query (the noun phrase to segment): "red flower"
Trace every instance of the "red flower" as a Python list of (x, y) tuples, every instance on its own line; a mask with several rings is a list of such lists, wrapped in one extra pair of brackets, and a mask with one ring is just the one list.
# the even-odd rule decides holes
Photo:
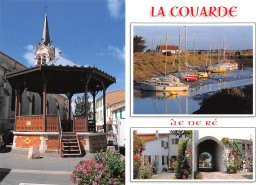
[(159, 160), (159, 156), (158, 154), (158, 158)]
[(232, 151), (232, 155), (234, 155), (234, 148)]
[(193, 161), (190, 161), (190, 165), (193, 165)]
[(223, 152), (225, 149), (223, 146), (222, 148)]
[(238, 155), (239, 151), (238, 149), (236, 152), (236, 155)]
[(187, 174), (188, 174), (188, 171), (184, 172)]
[(186, 177), (187, 176), (183, 175), (183, 179), (186, 179)]
[(188, 150), (188, 154), (189, 153), (192, 151)]
[(229, 153), (229, 157), (231, 157), (231, 153)]
[(134, 156), (134, 160), (135, 160), (139, 161), (140, 159), (140, 157), (138, 156)]

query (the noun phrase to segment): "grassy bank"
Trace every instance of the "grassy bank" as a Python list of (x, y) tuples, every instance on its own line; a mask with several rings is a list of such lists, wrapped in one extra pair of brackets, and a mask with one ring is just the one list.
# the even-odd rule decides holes
[[(165, 73), (165, 66), (166, 64), (166, 73), (174, 72), (174, 71), (178, 70), (178, 55), (167, 56), (167, 61), (165, 64), (166, 57), (166, 56), (160, 53), (153, 53), (149, 52), (145, 53), (139, 52), (141, 53), (134, 53), (133, 65), (134, 73), (134, 81), (139, 82), (141, 77), (142, 78), (147, 79), (152, 75), (164, 75)], [(195, 58), (193, 54), (188, 52), (189, 53), (187, 57), (187, 64), (190, 65), (194, 66), (206, 65), (207, 58), (207, 54), (196, 55)], [(235, 60), (241, 65), (243, 64), (244, 67), (253, 65), (253, 59), (252, 55), (248, 54), (246, 55), (242, 55), (238, 56), (234, 55), (229, 55), (227, 59), (231, 59)], [(185, 55), (181, 55), (180, 58), (180, 68), (183, 69), (185, 68)], [(211, 63), (217, 63), (218, 59), (217, 55), (212, 54)], [(208, 58), (208, 65), (210, 61), (208, 56)]]

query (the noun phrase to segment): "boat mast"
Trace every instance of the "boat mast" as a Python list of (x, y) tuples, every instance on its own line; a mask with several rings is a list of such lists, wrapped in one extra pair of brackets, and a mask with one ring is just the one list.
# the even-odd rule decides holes
[(210, 42), (210, 66), (211, 64), (211, 40)]
[(219, 37), (218, 40), (218, 64), (219, 62), (219, 55), (220, 51), (219, 46), (220, 45), (219, 42)]
[(196, 44), (196, 40), (194, 38), (194, 67), (195, 65), (195, 52)]
[(165, 68), (165, 80), (166, 78), (166, 70), (167, 56), (167, 44), (168, 36), (168, 32), (166, 32), (166, 55)]
[(179, 66), (178, 72), (180, 72), (180, 59), (181, 45), (181, 29), (179, 29), (179, 47), (178, 60), (178, 68)]
[(226, 42), (226, 38), (225, 36), (223, 47), (223, 53), (224, 51), (223, 56), (223, 60), (225, 60), (225, 53), (226, 45), (225, 47)]
[(185, 26), (185, 64), (186, 68), (185, 68), (187, 72), (187, 26)]

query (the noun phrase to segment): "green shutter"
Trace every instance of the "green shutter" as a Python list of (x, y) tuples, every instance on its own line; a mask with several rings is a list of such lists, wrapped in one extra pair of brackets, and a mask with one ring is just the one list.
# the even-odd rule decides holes
[(115, 111), (115, 118), (117, 118), (117, 111)]
[[(242, 162), (241, 162), (243, 150), (241, 149), (243, 148), (242, 145), (242, 141), (239, 139), (234, 139), (233, 142), (234, 155), (235, 159), (234, 157), (235, 161), (234, 159), (235, 166), (239, 166), (239, 163), (242, 168)], [(238, 149), (238, 154), (236, 154), (236, 152)]]
[(122, 109), (120, 109), (120, 117), (122, 120)]

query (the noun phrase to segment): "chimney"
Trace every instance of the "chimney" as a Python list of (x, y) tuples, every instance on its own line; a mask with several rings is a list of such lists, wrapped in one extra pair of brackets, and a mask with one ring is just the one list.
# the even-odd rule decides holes
[(158, 140), (159, 138), (159, 133), (157, 129), (155, 135)]

